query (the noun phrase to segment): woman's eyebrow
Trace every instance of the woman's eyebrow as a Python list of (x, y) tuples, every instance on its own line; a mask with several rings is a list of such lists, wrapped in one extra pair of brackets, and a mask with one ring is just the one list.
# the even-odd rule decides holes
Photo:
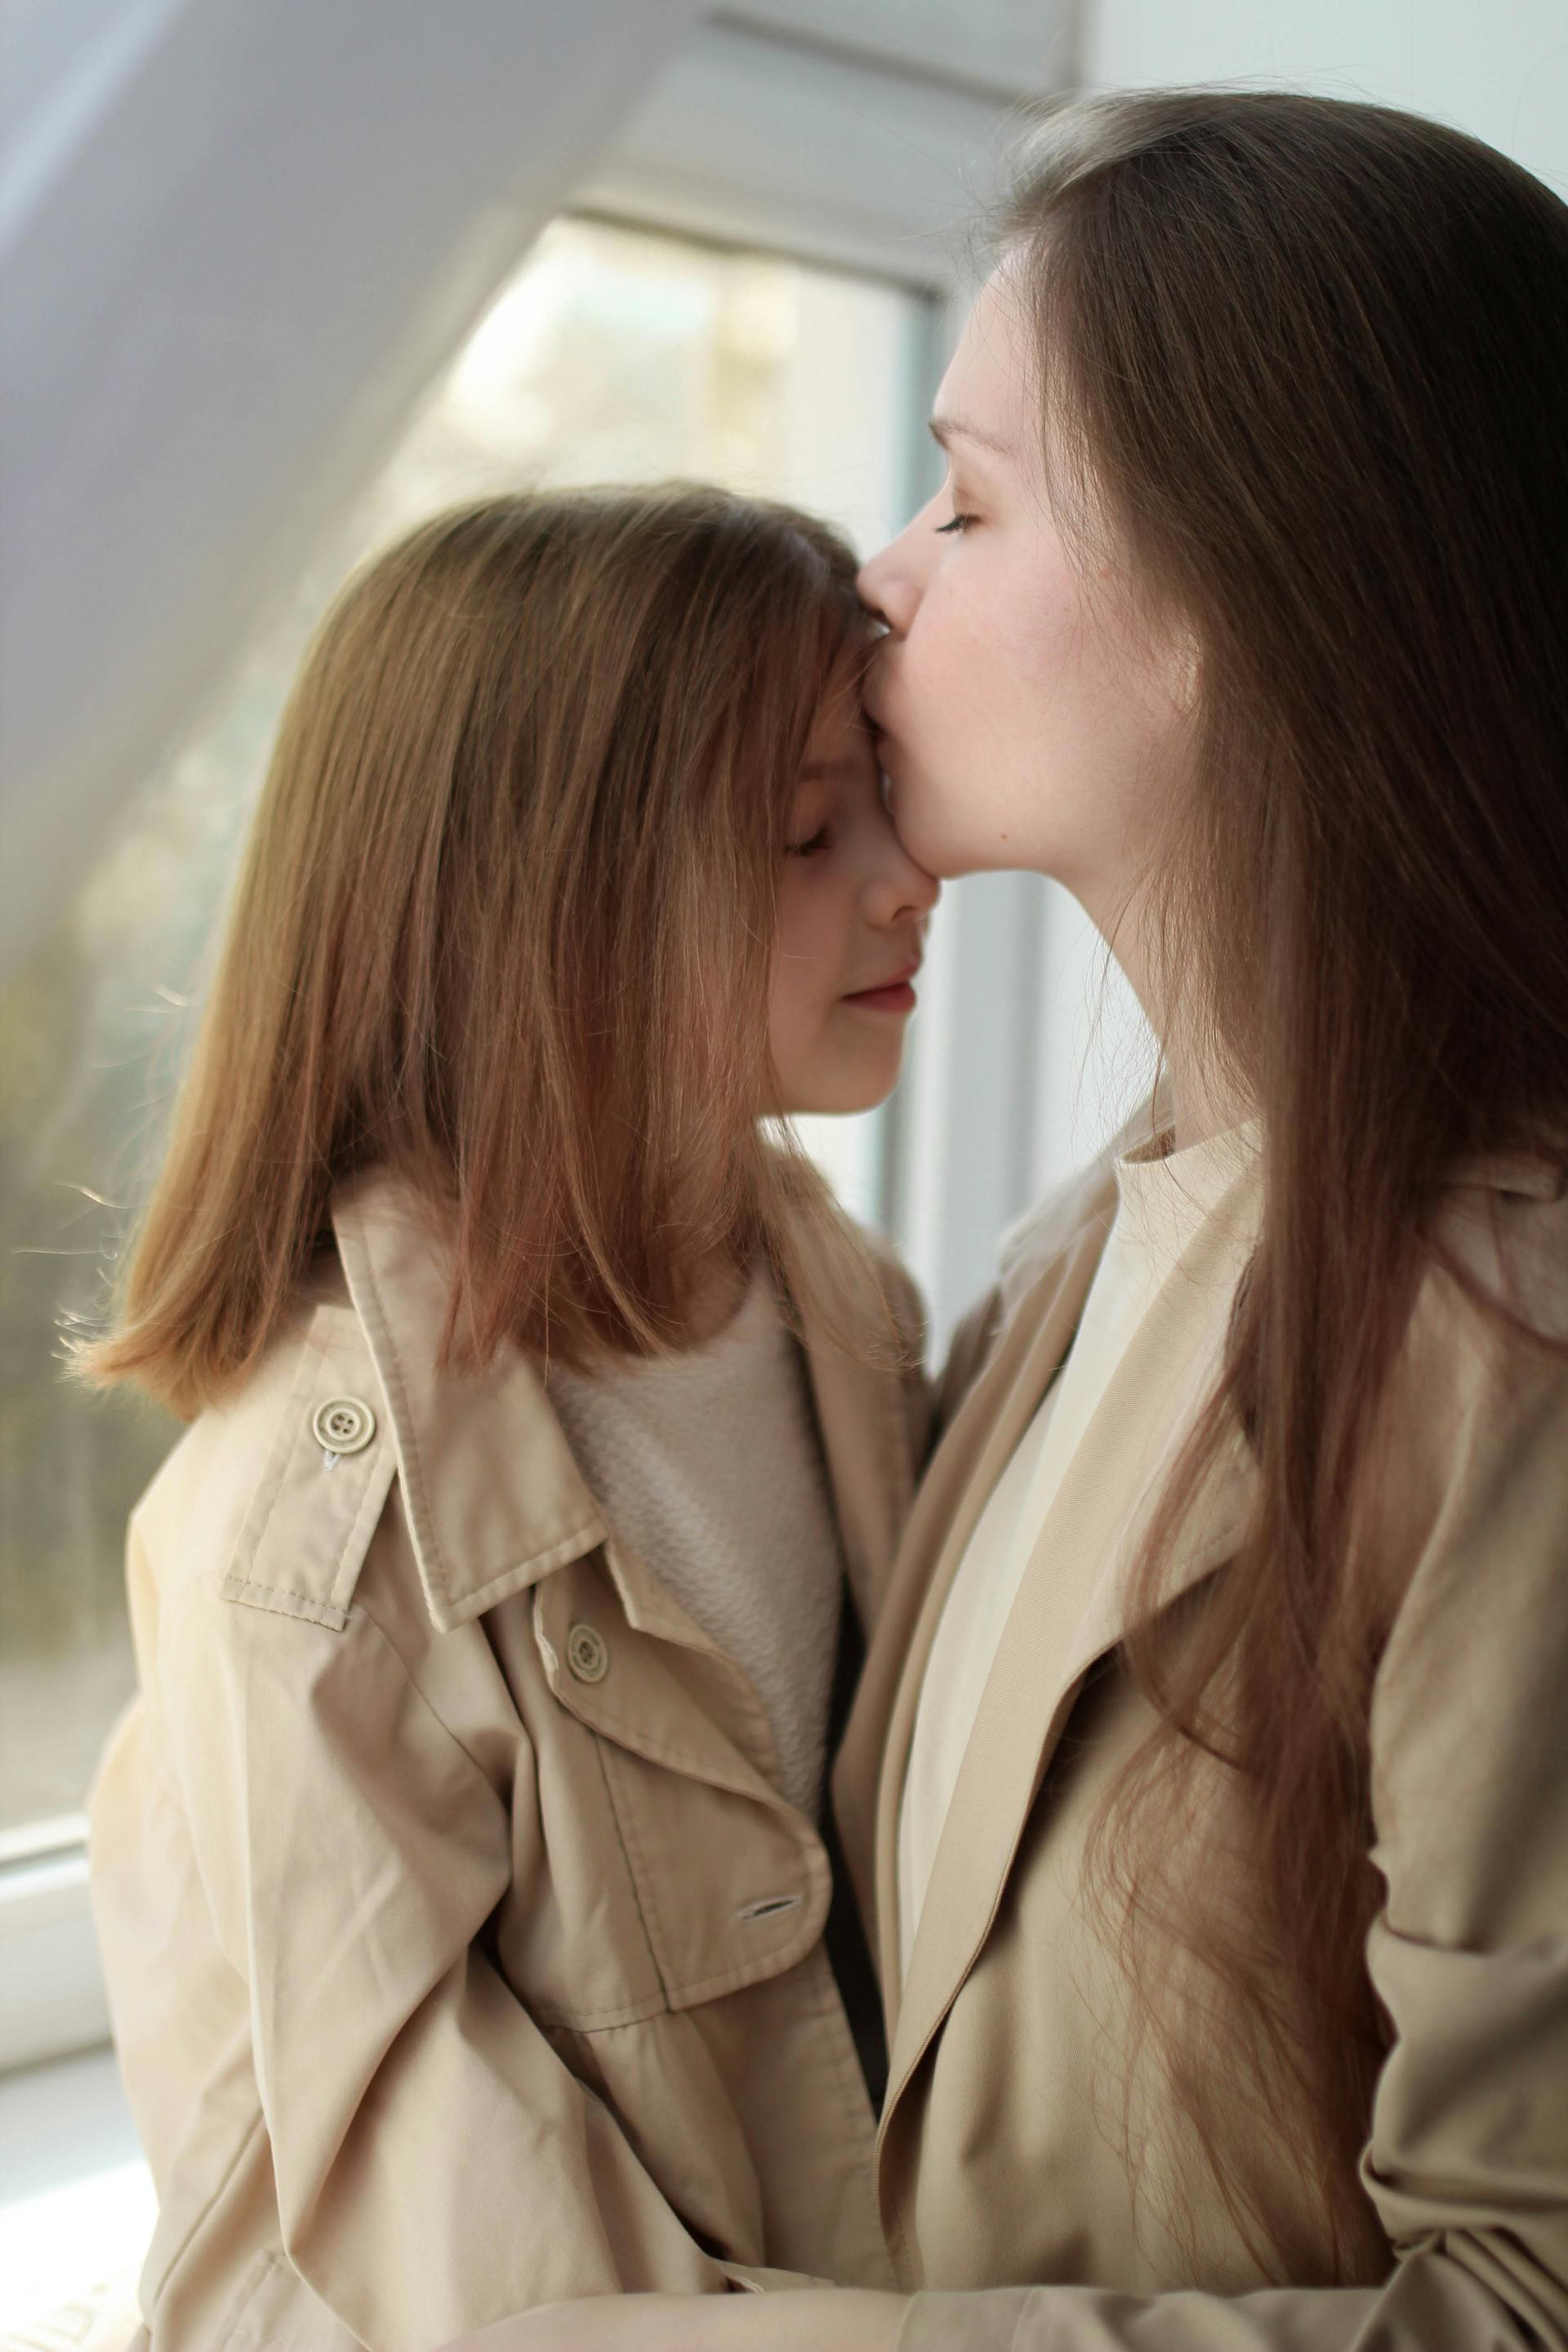
[(858, 771), (858, 754), (846, 753), (834, 757), (808, 761), (798, 771), (797, 782), (832, 782), (841, 776), (854, 774)]
[(1013, 453), (1007, 442), (963, 418), (946, 414), (939, 414), (929, 419), (929, 430), (941, 446), (948, 450), (953, 437), (966, 439), (1004, 457), (1010, 457)]

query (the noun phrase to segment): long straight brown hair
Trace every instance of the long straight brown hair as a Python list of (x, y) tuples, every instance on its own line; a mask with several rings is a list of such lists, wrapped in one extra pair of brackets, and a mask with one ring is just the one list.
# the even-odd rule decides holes
[(831, 1287), (849, 1240), (804, 1158), (763, 1139), (758, 1117), (771, 1107), (766, 1011), (775, 881), (795, 784), (824, 698), (852, 688), (866, 638), (849, 548), (798, 512), (700, 487), (496, 498), (436, 516), (362, 569), (321, 625), (286, 708), (163, 1165), (125, 1270), (118, 1324), (77, 1358), (89, 1380), (132, 1380), (184, 1417), (242, 1381), (285, 1322), (338, 1185), (372, 1164), (397, 1171), (452, 1243), (454, 1275), (443, 1360), (483, 1362), (502, 1340), (578, 1362), (603, 1349), (657, 1353), (688, 1336), (692, 1268), (766, 1250), (799, 1291)]
[[(1121, 1919), (1140, 2036), (1152, 2037), (1235, 2220), (1265, 2270), (1284, 2279), (1378, 2277), (1392, 2257), (1356, 2173), (1387, 2034), (1364, 1969), (1364, 1936), (1381, 1893), (1372, 1864), (1367, 1716), (1380, 1636), (1409, 1560), (1372, 1560), (1379, 1429), (1422, 1276), (1445, 1255), (1433, 1213), (1458, 1161), (1500, 1149), (1563, 1154), (1568, 1082), (1568, 208), (1523, 170), (1456, 130), (1385, 109), (1296, 95), (1172, 90), (1074, 102), (1039, 127), (1002, 226), (1031, 315), (1047, 467), (1073, 526), (1108, 530), (1139, 593), (1191, 631), (1199, 676), (1194, 777), (1154, 849), (1163, 996), (1264, 1123), (1264, 1215), (1216, 1388), (1172, 1475), (1134, 1574), (1132, 1658), (1158, 1726), (1101, 1816), (1093, 1877), (1105, 1915)], [(1156, 1619), (1163, 1564), (1205, 1475), (1239, 1422), (1257, 1457), (1257, 1509), (1236, 1559), (1173, 1632)], [(1260, 1878), (1255, 1904), (1173, 1834), (1215, 1761), (1250, 1821)], [(1294, 2194), (1256, 2163), (1260, 2101), (1300, 2165)], [(1224, 2022), (1193, 2042), (1195, 2015)]]

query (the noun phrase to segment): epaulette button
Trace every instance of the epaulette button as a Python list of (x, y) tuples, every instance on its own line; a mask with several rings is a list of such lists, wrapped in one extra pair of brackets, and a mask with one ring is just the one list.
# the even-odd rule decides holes
[(374, 1439), (376, 1426), (374, 1414), (368, 1405), (355, 1397), (336, 1397), (319, 1404), (312, 1418), (312, 1433), (327, 1458), (327, 1467), (333, 1466), (337, 1458), (360, 1452)]

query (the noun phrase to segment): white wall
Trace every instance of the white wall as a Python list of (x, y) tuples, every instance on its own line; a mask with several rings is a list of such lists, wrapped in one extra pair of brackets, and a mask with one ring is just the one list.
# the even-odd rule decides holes
[(1510, 154), (1568, 197), (1568, 11), (1563, 0), (1323, 0), (1310, 5), (1264, 0), (1085, 0), (1079, 59), (1083, 81), (1093, 86), (1152, 86), (1174, 82), (1249, 81), (1294, 86), (1340, 97), (1363, 97), (1444, 118)]

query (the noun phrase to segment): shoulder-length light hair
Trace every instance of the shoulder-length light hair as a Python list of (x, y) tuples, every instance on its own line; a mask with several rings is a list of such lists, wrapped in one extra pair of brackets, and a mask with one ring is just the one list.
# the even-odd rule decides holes
[(126, 1267), (115, 1327), (79, 1353), (79, 1369), (99, 1383), (130, 1380), (186, 1418), (240, 1382), (286, 1320), (339, 1184), (373, 1163), (401, 1173), (452, 1240), (455, 1267), (442, 1361), (484, 1362), (502, 1340), (580, 1363), (601, 1350), (658, 1353), (688, 1337), (692, 1267), (766, 1249), (802, 1282), (801, 1221), (842, 1233), (805, 1161), (767, 1143), (757, 1122), (772, 1106), (766, 1014), (774, 884), (794, 787), (822, 700), (865, 647), (852, 553), (828, 529), (787, 509), (680, 485), (664, 489), (493, 498), (436, 516), (353, 577), (318, 631), (284, 713), (165, 1156)]

